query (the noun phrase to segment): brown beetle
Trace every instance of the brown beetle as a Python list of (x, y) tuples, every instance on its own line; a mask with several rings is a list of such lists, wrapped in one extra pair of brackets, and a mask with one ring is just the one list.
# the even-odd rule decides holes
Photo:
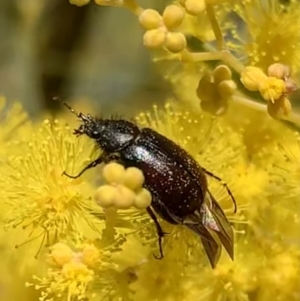
[(99, 158), (89, 164), (76, 176), (64, 174), (72, 178), (76, 178), (83, 174), (87, 169), (97, 166), (98, 164), (116, 161), (126, 167), (137, 167), (143, 171), (145, 179), (144, 186), (152, 193), (152, 204), (146, 209), (156, 226), (159, 242), (160, 255), (157, 259), (163, 258), (162, 239), (165, 234), (160, 225), (155, 214), (156, 213), (166, 221), (172, 224), (181, 224), (187, 227), (200, 236), (205, 250), (212, 267), (215, 268), (220, 257), (222, 244), (233, 260), (234, 254), (234, 237), (232, 228), (224, 213), (208, 188), (206, 174), (220, 181), (227, 190), (234, 203), (236, 213), (236, 204), (233, 196), (226, 184), (218, 177), (200, 166), (187, 152), (174, 142), (150, 128), (139, 128), (135, 123), (122, 119), (101, 119), (75, 112), (72, 108), (65, 104), (71, 111), (79, 117), (82, 122), (81, 126), (73, 132), (78, 135), (85, 134), (93, 140), (103, 152)]

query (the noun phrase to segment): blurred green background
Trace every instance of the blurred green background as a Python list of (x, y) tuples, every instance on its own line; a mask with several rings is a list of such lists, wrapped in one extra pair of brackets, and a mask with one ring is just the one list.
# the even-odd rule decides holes
[[(142, 45), (142, 31), (135, 16), (125, 9), (96, 6), (93, 2), (81, 8), (70, 4), (68, 0), (0, 0), (0, 94), (4, 95), (10, 101), (21, 101), (32, 116), (36, 116), (45, 109), (50, 110), (54, 113), (61, 109), (60, 103), (52, 100), (54, 95), (68, 101), (90, 99), (102, 113), (116, 112), (131, 115), (156, 103), (162, 102), (170, 89), (152, 62), (149, 52)], [(138, 2), (145, 8), (150, 7), (162, 11), (166, 2), (157, 0), (146, 0)]]
[[(113, 7), (99, 7), (92, 0), (88, 5), (80, 7), (70, 4), (68, 0), (0, 0), (0, 95), (4, 95), (9, 101), (20, 101), (32, 116), (39, 116), (41, 111), (46, 110), (55, 115), (57, 111), (63, 109), (61, 103), (52, 99), (56, 96), (69, 102), (77, 101), (91, 103), (103, 114), (118, 113), (131, 116), (156, 104), (161, 104), (172, 91), (170, 85), (163, 77), (163, 72), (159, 72), (158, 65), (165, 70), (163, 65), (152, 63), (151, 54), (142, 44), (143, 31), (135, 15), (125, 9)], [(144, 8), (153, 8), (161, 12), (170, 1), (162, 0), (139, 0), (139, 4)], [(299, 90), (290, 97), (295, 111), (299, 111)]]

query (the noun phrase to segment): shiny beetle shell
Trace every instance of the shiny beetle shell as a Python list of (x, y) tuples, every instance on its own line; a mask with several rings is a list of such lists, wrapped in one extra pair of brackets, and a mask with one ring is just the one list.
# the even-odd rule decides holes
[(79, 174), (74, 176), (63, 173), (72, 178), (76, 178), (80, 176), (87, 170), (100, 164), (115, 161), (127, 167), (136, 167), (142, 170), (145, 178), (144, 185), (152, 194), (151, 206), (146, 209), (154, 222), (157, 230), (160, 253), (159, 259), (163, 258), (162, 239), (165, 234), (156, 217), (155, 213), (170, 224), (180, 224), (184, 225), (200, 236), (205, 251), (213, 268), (217, 265), (223, 245), (233, 260), (234, 254), (233, 247), (234, 243), (233, 230), (223, 211), (211, 193), (208, 188), (206, 176), (210, 176), (220, 181), (227, 190), (235, 204), (233, 196), (226, 184), (219, 178), (199, 165), (183, 148), (164, 136), (149, 128), (139, 128), (135, 123), (122, 119), (103, 119), (75, 112), (69, 105), (65, 104), (71, 111), (79, 117), (82, 123), (78, 129), (74, 130), (75, 136), (84, 134), (93, 139), (102, 151), (100, 157), (86, 166)]

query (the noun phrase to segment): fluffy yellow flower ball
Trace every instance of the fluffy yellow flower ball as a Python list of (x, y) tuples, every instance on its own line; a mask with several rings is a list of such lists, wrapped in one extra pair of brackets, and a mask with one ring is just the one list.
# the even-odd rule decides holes
[(143, 188), (144, 178), (143, 172), (137, 168), (133, 167), (130, 167), (126, 169), (121, 165), (113, 162), (106, 165), (103, 169), (102, 175), (107, 184), (100, 186), (95, 193), (94, 197), (98, 205), (102, 206), (104, 208), (108, 208), (113, 206), (119, 209), (128, 209), (133, 206), (139, 209), (145, 209), (150, 205), (151, 201), (151, 195), (149, 191)]

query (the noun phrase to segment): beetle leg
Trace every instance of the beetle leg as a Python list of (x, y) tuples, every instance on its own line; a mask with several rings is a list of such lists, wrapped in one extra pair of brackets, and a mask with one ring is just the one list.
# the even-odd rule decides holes
[(66, 173), (65, 170), (62, 174), (62, 175), (66, 175), (67, 177), (75, 179), (79, 177), (87, 170), (91, 168), (93, 168), (102, 163), (108, 163), (112, 161), (120, 161), (120, 156), (116, 153), (109, 154), (103, 153), (102, 153), (100, 157), (95, 160), (91, 162), (78, 174), (74, 176), (71, 175)]
[(118, 153), (111, 153), (109, 154), (108, 154), (104, 157), (103, 162), (106, 164), (111, 162), (114, 161), (118, 163), (121, 163), (120, 156)]
[(158, 242), (160, 254), (160, 256), (157, 256), (153, 254), (154, 258), (159, 260), (163, 258), (164, 257), (162, 245), (162, 239), (167, 233), (164, 232), (159, 223), (156, 216), (152, 210), (151, 207), (147, 207), (147, 209), (146, 209), (148, 213), (154, 222), (156, 227), (158, 238)]
[(204, 172), (205, 173), (209, 176), (219, 181), (223, 187), (227, 190), (227, 192), (231, 198), (233, 202), (234, 206), (234, 213), (238, 212), (237, 211), (237, 204), (235, 199), (233, 195), (226, 182), (225, 182), (219, 177), (215, 175), (209, 171), (203, 168), (202, 168)]
[(79, 177), (87, 170), (91, 168), (93, 168), (102, 163), (105, 157), (103, 153), (100, 157), (95, 160), (91, 162), (76, 175), (75, 176), (68, 174), (64, 171), (62, 174), (63, 175), (65, 175), (70, 178), (75, 179)]

